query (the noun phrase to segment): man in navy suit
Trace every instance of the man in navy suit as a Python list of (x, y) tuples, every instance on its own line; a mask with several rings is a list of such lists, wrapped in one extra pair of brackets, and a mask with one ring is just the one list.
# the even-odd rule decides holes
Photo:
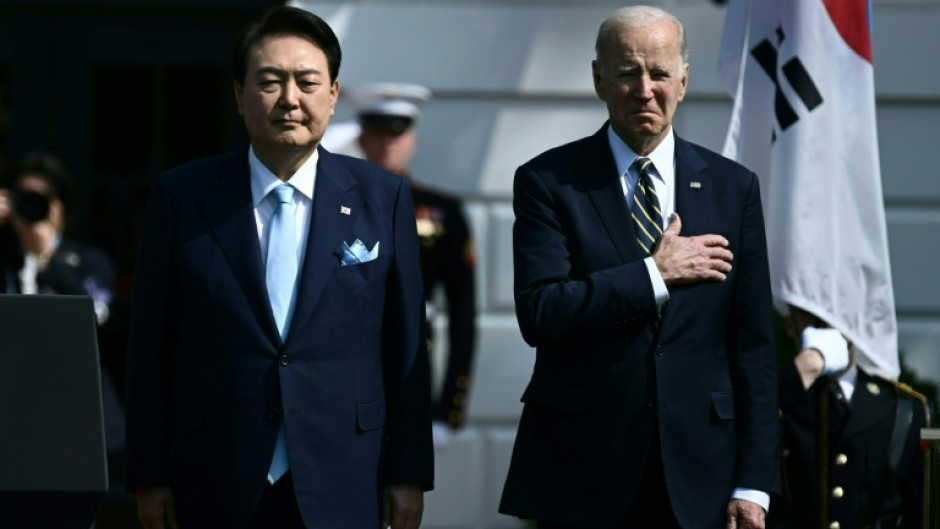
[(772, 345), (771, 301), (764, 229), (757, 177), (744, 167), (678, 137), (670, 126), (678, 104), (686, 95), (689, 69), (684, 31), (678, 20), (660, 9), (640, 6), (615, 11), (600, 27), (592, 66), (595, 91), (608, 107), (609, 121), (594, 135), (545, 152), (517, 169), (514, 185), (514, 248), (516, 312), (524, 339), (536, 348), (535, 371), (522, 399), (525, 404), (500, 508), (503, 513), (537, 520), (540, 528), (762, 528), (769, 495), (779, 490), (776, 369)]
[[(146, 528), (375, 528), (415, 529), (420, 524), (423, 491), (431, 489), (433, 476), (428, 365), (423, 336), (423, 294), (414, 213), (406, 181), (365, 162), (331, 154), (318, 146), (338, 98), (341, 49), (335, 35), (322, 19), (298, 8), (276, 7), (241, 35), (234, 51), (234, 95), (250, 136), (251, 147), (231, 154), (196, 161), (161, 174), (152, 191), (137, 268), (127, 372), (128, 486), (136, 492), (140, 518)], [(272, 272), (275, 263), (290, 263), (295, 273)]]

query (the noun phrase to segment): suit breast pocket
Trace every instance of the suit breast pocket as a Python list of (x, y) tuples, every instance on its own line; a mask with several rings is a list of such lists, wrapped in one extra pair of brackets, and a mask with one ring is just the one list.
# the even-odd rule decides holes
[(385, 256), (380, 256), (375, 259), (364, 263), (337, 267), (334, 271), (334, 276), (342, 285), (345, 290), (352, 291), (357, 291), (373, 283), (383, 283), (386, 275), (388, 263)]

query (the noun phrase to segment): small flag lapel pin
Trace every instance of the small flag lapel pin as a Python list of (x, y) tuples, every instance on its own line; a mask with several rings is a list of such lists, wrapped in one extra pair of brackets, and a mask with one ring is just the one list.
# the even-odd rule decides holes
[(694, 181), (690, 182), (690, 188), (696, 189), (700, 189), (702, 186), (701, 182), (697, 181)]
[(341, 205), (340, 209), (340, 213), (344, 215), (350, 215), (351, 213), (351, 208), (344, 206)]

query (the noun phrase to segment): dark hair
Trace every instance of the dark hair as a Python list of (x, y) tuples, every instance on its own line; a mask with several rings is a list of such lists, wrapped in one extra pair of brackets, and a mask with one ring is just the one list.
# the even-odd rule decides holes
[(236, 82), (244, 84), (247, 71), (248, 57), (252, 47), (262, 39), (274, 36), (298, 36), (309, 40), (322, 50), (326, 57), (331, 83), (337, 80), (341, 61), (341, 51), (338, 39), (328, 24), (318, 16), (306, 10), (287, 6), (279, 6), (270, 9), (258, 20), (244, 29), (236, 41), (233, 53), (233, 75)]
[(57, 157), (50, 153), (43, 151), (32, 151), (19, 160), (14, 169), (13, 176), (13, 186), (17, 187), (25, 176), (38, 177), (50, 187), (50, 198), (56, 198), (62, 203), (67, 213), (71, 210), (74, 192), (74, 183), (64, 163)]

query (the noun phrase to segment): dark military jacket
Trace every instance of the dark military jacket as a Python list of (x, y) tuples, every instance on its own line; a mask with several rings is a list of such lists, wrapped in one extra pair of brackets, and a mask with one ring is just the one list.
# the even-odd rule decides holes
[(816, 431), (816, 404), (818, 391), (829, 391), (829, 479), (828, 490), (829, 528), (834, 529), (860, 529), (875, 520), (864, 518), (888, 464), (890, 439), (894, 428), (898, 399), (910, 399), (913, 413), (910, 424), (906, 429), (902, 455), (897, 473), (891, 477), (882, 505), (874, 519), (903, 518), (902, 528), (921, 529), (923, 516), (924, 456), (919, 444), (920, 432), (927, 420), (923, 397), (896, 383), (869, 375), (860, 369), (851, 401), (847, 406), (835, 383), (823, 376), (805, 392), (795, 367), (791, 364), (781, 369), (779, 387), (783, 437), (784, 492), (782, 497), (773, 497), (769, 513), (769, 528), (812, 529), (818, 526)]
[[(462, 426), (464, 422), (476, 336), (475, 265), (475, 255), (470, 231), (459, 201), (454, 198), (410, 181), (421, 248), (421, 260), (426, 302), (433, 305), (436, 291), (442, 288), (446, 303), (448, 330), (446, 349), (447, 365), (440, 395), (434, 402), (434, 419), (444, 421), (456, 428)], [(427, 350), (432, 351), (433, 336), (429, 324), (427, 329), (429, 342)]]

